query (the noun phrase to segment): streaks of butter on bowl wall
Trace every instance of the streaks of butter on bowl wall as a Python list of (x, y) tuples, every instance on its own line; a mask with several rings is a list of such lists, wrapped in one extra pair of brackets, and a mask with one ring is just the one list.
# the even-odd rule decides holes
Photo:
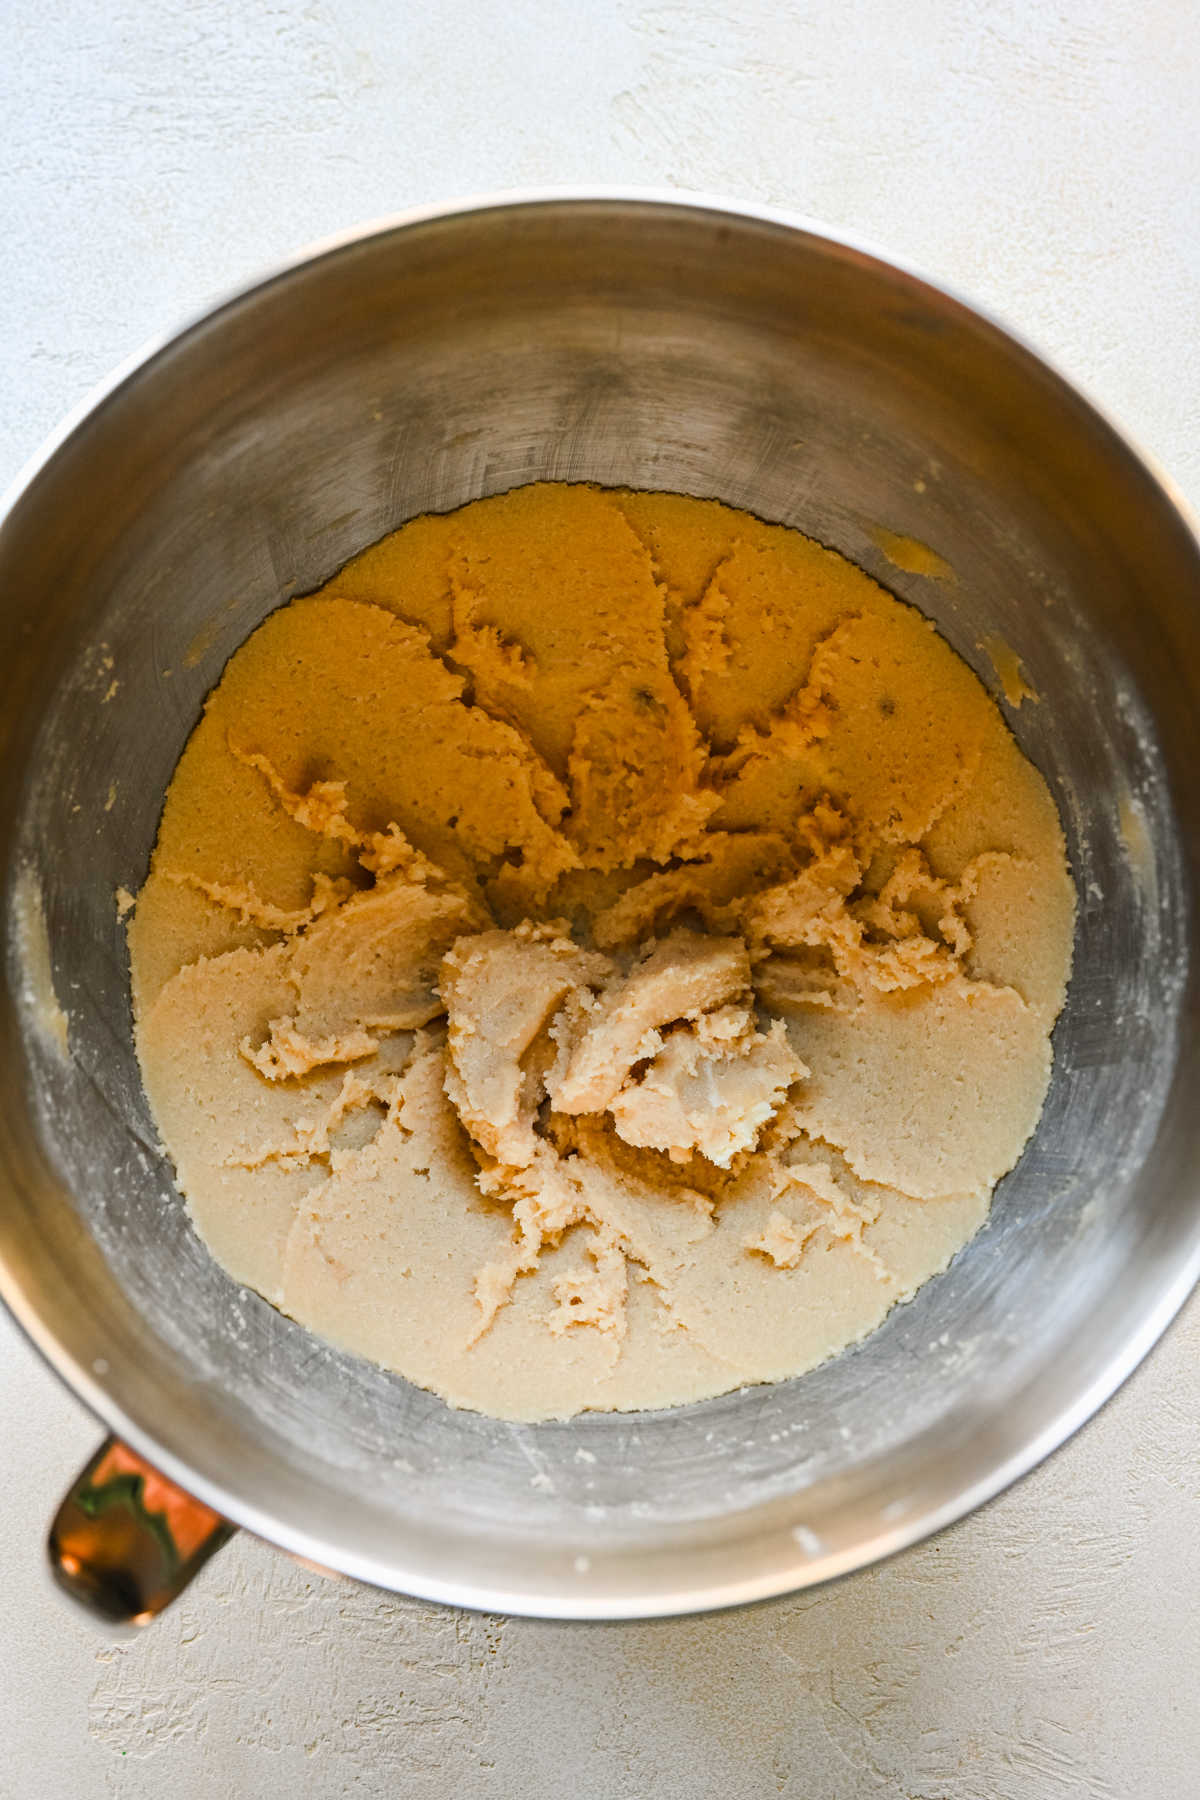
[(1151, 909), (1158, 904), (1158, 874), (1153, 842), (1143, 801), (1124, 786), (1117, 796), (1119, 834), (1125, 857), (1146, 905)]
[(830, 550), (712, 502), (579, 486), (537, 485), (408, 525), (353, 561), (319, 593), (278, 609), (232, 657), (182, 757), (167, 795), (151, 871), (129, 924), (138, 1049), (150, 1103), (199, 1229), (228, 1270), (313, 1329), (464, 1406), (519, 1420), (673, 1404), (801, 1372), (871, 1330), (968, 1240), (1037, 1121), (1050, 1075), (1049, 1035), (1068, 976), (1075, 899), (1051, 797), (974, 675), (925, 620)]
[(904, 572), (953, 584), (958, 580), (950, 562), (920, 539), (879, 526), (870, 527), (869, 536), (892, 566)]
[(986, 633), (979, 642), (979, 646), (989, 658), (1000, 684), (1006, 703), (1015, 708), (1020, 706), (1027, 700), (1037, 703), (1039, 696), (1026, 677), (1020, 657), (999, 633)]

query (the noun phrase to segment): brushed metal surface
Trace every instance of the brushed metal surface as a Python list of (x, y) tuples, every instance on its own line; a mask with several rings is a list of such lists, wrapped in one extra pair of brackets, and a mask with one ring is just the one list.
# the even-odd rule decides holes
[[(960, 1516), (1046, 1454), (1102, 1402), (1165, 1327), (1200, 1268), (1195, 933), (1200, 686), (1200, 549), (1183, 515), (1129, 446), (1046, 364), (977, 313), (913, 275), (784, 217), (677, 199), (550, 195), (412, 215), (326, 247), (221, 306), (131, 366), (19, 482), (0, 525), (0, 841), (5, 846), (9, 973), (0, 1022), (0, 1291), (64, 1377), (130, 1444), (225, 1515), (298, 1554), (383, 1586), (468, 1605), (572, 1618), (681, 1612), (779, 1593), (864, 1564)], [(197, 1241), (155, 1139), (132, 1052), (126, 956), (112, 896), (144, 878), (164, 785), (223, 661), (265, 614), (406, 518), (539, 478), (584, 479), (713, 495), (822, 538), (920, 606), (994, 687), (980, 639), (996, 631), (1017, 651), (1039, 696), (1011, 720), (1060, 804), (1080, 896), (1075, 978), (1055, 1035), (1056, 1069), (1043, 1121), (978, 1238), (869, 1340), (805, 1378), (678, 1410), (518, 1428), (465, 1413), (319, 1341), (225, 1277)], [(920, 537), (954, 565), (953, 585), (902, 574), (874, 546), (873, 526)], [(69, 1016), (70, 1056), (57, 1052), (29, 943), (28, 894), (43, 904), (56, 997)]]

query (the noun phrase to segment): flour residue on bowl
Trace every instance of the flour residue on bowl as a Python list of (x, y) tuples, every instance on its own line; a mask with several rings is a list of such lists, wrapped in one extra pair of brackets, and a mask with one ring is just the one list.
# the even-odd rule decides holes
[(231, 1273), (334, 1342), (379, 1360), (457, 1403), (514, 1419), (671, 1404), (801, 1372), (872, 1329), (970, 1237), (1037, 1121), (1050, 1074), (1049, 1031), (1065, 993), (1075, 904), (1054, 804), (977, 679), (924, 618), (828, 549), (719, 505), (674, 497), (542, 484), (409, 525), (358, 558), (320, 592), (277, 610), (230, 660), (171, 781), (151, 870), (129, 926), (139, 1054), (153, 1111), (201, 1233)]
[(11, 913), (13, 944), (26, 1018), (38, 1039), (56, 1056), (66, 1062), (70, 1054), (69, 1021), (55, 991), (50, 944), (41, 888), (34, 871), (26, 866), (19, 869), (14, 882)]

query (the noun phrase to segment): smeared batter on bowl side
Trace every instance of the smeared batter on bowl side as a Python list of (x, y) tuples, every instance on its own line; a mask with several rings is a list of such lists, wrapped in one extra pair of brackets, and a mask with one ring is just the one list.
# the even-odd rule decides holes
[(832, 551), (714, 502), (578, 486), (537, 485), (409, 524), (356, 559), (319, 593), (279, 608), (232, 658), (178, 764), (129, 934), (138, 1049), (152, 1110), (201, 1234), (230, 1273), (333, 1342), (381, 1362), (459, 1405), (518, 1420), (668, 1405), (802, 1372), (870, 1331), (971, 1237), (1037, 1121), (1050, 1077), (1050, 1034), (1068, 978), (1075, 901), (1053, 801), (978, 680), (925, 619)]

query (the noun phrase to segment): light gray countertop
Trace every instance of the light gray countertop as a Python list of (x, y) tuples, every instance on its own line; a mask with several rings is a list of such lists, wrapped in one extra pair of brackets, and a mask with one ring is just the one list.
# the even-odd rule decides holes
[[(1186, 0), (928, 0), (779, 5), (776, 0), (440, 0), (259, 0), (16, 0), (6, 12), (0, 68), (6, 268), (0, 288), (0, 482), (113, 363), (212, 295), (315, 237), (417, 201), (514, 185), (579, 182), (687, 186), (791, 206), (870, 238), (990, 306), (1045, 349), (1161, 460), (1193, 502), (1200, 501), (1200, 21)], [(59, 1491), (97, 1437), (97, 1427), (0, 1318), (0, 1800), (314, 1795), (611, 1800), (852, 1800), (874, 1795), (943, 1800), (1192, 1800), (1199, 1793), (1200, 1309), (1195, 1300), (1145, 1368), (1052, 1463), (970, 1521), (881, 1568), (800, 1598), (705, 1620), (585, 1628), (459, 1615), (318, 1578), (248, 1539), (234, 1541), (175, 1609), (139, 1638), (112, 1643), (54, 1594), (42, 1566), (43, 1531)]]

